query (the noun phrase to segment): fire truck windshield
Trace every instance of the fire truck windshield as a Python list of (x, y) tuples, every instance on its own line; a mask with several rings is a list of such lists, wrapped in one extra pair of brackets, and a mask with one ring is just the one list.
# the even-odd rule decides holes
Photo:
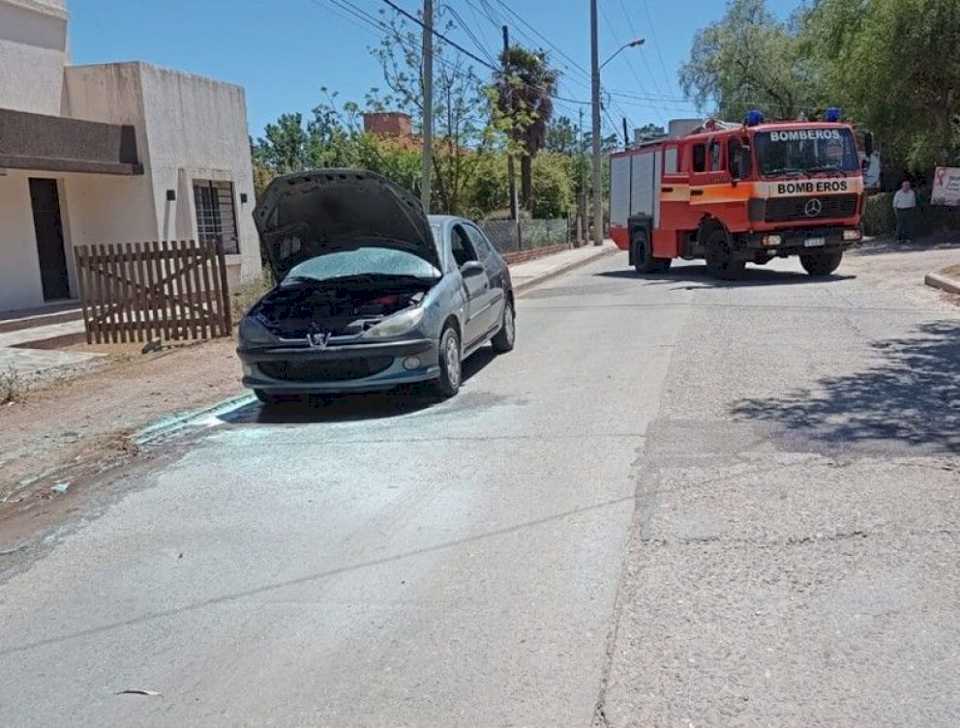
[(836, 173), (840, 174), (859, 171), (860, 167), (854, 137), (849, 129), (827, 128), (805, 128), (756, 133), (754, 140), (758, 165), (762, 175), (766, 177), (789, 176), (808, 176), (820, 173)]

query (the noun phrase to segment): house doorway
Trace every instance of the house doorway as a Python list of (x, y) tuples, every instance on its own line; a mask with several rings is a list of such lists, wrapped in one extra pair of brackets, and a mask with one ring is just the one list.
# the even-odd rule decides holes
[(29, 183), (44, 301), (52, 301), (70, 298), (69, 278), (64, 241), (63, 228), (57, 183), (56, 179), (30, 178)]

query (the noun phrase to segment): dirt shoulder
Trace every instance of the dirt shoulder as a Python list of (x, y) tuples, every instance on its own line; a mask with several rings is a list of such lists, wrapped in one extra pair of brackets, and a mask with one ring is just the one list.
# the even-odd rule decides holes
[(56, 496), (55, 485), (83, 480), (137, 455), (136, 449), (128, 439), (129, 434), (162, 417), (206, 406), (242, 392), (234, 341), (231, 337), (147, 354), (115, 354), (110, 364), (72, 379), (29, 391), (23, 400), (0, 406), (0, 429), (3, 445), (0, 455), (0, 518), (29, 508), (35, 503)]

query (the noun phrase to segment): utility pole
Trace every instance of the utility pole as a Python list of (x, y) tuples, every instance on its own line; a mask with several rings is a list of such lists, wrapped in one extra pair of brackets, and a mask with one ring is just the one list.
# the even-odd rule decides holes
[(593, 233), (594, 245), (602, 247), (604, 239), (603, 216), (603, 206), (601, 182), (601, 119), (600, 96), (600, 77), (598, 35), (598, 19), (597, 0), (590, 0), (591, 26), (592, 113), (592, 174), (593, 196)]
[(421, 200), (426, 213), (430, 214), (431, 196), (432, 155), (433, 131), (433, 0), (424, 0), (423, 17), (423, 117), (422, 140), (422, 173)]
[[(511, 219), (516, 221), (518, 218), (518, 203), (515, 172), (515, 161), (512, 153), (508, 153), (507, 157), (510, 206)], [(508, 26), (502, 26), (504, 56), (503, 59), (503, 67), (505, 82), (509, 85), (509, 79), (507, 79), (509, 46), (509, 35)]]
[(586, 222), (587, 218), (587, 196), (585, 172), (584, 166), (585, 162), (585, 151), (583, 143), (583, 119), (584, 113), (582, 105), (579, 110), (577, 156), (577, 163), (579, 188), (577, 204), (578, 212), (578, 219), (577, 242), (578, 246), (585, 244), (589, 234)]

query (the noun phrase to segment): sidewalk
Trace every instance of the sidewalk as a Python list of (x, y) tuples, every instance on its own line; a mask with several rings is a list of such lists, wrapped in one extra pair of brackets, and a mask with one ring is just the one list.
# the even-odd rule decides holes
[(510, 266), (510, 270), (514, 289), (518, 293), (552, 278), (611, 254), (620, 251), (611, 239), (607, 239), (603, 246), (597, 247), (591, 244), (583, 247), (570, 249), (562, 252)]

